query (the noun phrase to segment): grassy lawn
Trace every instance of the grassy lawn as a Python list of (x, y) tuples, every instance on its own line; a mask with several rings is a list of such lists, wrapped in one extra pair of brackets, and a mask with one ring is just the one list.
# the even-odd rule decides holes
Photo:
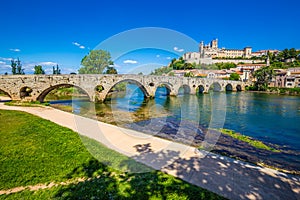
[[(132, 174), (119, 171), (115, 169), (115, 165), (122, 163), (127, 163), (127, 165), (121, 166), (125, 169), (131, 167), (146, 167), (126, 157), (109, 149), (90, 139), (86, 138), (80, 138), (78, 134), (66, 128), (64, 128), (51, 122), (23, 112), (0, 110), (0, 190), (3, 190), (20, 186), (24, 186), (40, 184), (46, 184), (52, 182), (57, 183), (82, 177), (91, 179), (82, 182), (57, 186), (49, 189), (45, 189), (34, 191), (25, 190), (14, 194), (6, 195), (1, 195), (0, 199), (224, 199), (213, 193), (201, 188), (194, 186), (172, 176), (153, 170), (147, 173)], [(97, 159), (91, 156), (82, 143), (81, 139), (90, 146)], [(106, 165), (109, 161), (110, 165)]]
[(50, 104), (46, 102), (47, 103), (41, 103), (38, 101), (29, 102), (13, 101), (8, 101), (10, 102), (6, 102), (3, 104), (10, 106), (16, 106), (31, 107), (45, 106), (49, 106)]

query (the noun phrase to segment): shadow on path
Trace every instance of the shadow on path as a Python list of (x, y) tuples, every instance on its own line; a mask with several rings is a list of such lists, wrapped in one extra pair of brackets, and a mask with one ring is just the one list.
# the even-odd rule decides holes
[(132, 158), (143, 163), (147, 163), (152, 167), (156, 169), (161, 166), (162, 171), (180, 178), (186, 181), (221, 195), (230, 199), (291, 199), (300, 199), (300, 184), (299, 177), (288, 175), (268, 169), (258, 167), (250, 164), (213, 154), (209, 154), (204, 157), (197, 155), (202, 153), (200, 151), (189, 159), (180, 158), (180, 152), (172, 151), (169, 150), (165, 151), (153, 152), (149, 143), (147, 144), (140, 144), (135, 146), (136, 150), (140, 154)]

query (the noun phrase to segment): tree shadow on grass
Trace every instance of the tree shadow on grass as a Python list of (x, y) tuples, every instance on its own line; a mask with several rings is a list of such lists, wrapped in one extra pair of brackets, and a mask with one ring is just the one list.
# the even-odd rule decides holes
[[(62, 187), (55, 195), (56, 198), (65, 199), (149, 199), (153, 198), (160, 199), (223, 199), (220, 195), (224, 196), (230, 199), (299, 199), (299, 195), (291, 189), (300, 189), (299, 177), (290, 177), (286, 175), (278, 173), (275, 177), (266, 171), (261, 170), (254, 166), (241, 162), (236, 162), (229, 158), (209, 154), (204, 157), (196, 155), (187, 159), (181, 157), (179, 151), (175, 151), (171, 150), (154, 152), (151, 148), (151, 144), (147, 143), (134, 146), (138, 154), (132, 158), (149, 165), (164, 172), (154, 171), (143, 173), (128, 173), (115, 170), (101, 163), (97, 160), (91, 160), (80, 167), (73, 170), (69, 177), (73, 177), (84, 172), (85, 176), (92, 178), (83, 182)], [(129, 169), (136, 166), (130, 158), (127, 160), (123, 160), (120, 165), (125, 166)], [(174, 175), (182, 179), (175, 178), (164, 173), (165, 172)], [(294, 181), (287, 181), (287, 178)], [(206, 189), (213, 191), (214, 193), (210, 192)], [(192, 183), (191, 185), (184, 181)]]
[[(85, 163), (81, 166), (74, 169), (71, 173), (66, 176), (70, 178), (82, 176), (90, 178), (82, 182), (61, 187), (54, 197), (61, 199), (142, 199), (149, 199), (153, 198), (160, 199), (223, 199), (223, 198), (206, 190), (190, 184), (159, 171), (153, 170), (148, 172), (138, 173), (130, 173), (117, 171), (95, 159), (92, 159)], [(157, 154), (152, 151), (150, 144), (142, 144), (135, 146), (137, 152), (144, 156), (151, 156), (147, 158), (155, 159), (156, 165), (160, 166), (164, 159), (178, 156), (178, 152), (173, 152), (171, 151), (166, 154)], [(129, 170), (136, 171), (136, 164), (130, 158), (127, 160), (123, 160), (119, 165), (126, 166)]]

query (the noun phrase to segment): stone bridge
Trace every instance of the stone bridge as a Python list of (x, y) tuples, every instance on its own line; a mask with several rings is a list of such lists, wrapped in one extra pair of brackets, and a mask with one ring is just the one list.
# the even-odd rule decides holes
[(45, 96), (54, 89), (64, 86), (72, 86), (80, 88), (88, 95), (91, 101), (104, 101), (108, 94), (115, 85), (122, 82), (128, 82), (136, 84), (143, 92), (146, 98), (154, 98), (155, 94), (157, 88), (162, 86), (166, 87), (169, 95), (177, 96), (180, 88), (183, 88), (184, 93), (194, 94), (198, 93), (208, 93), (210, 89), (217, 91), (241, 91), (245, 89), (245, 83), (238, 81), (232, 81), (217, 79), (196, 78), (184, 77), (163, 76), (141, 75), (132, 75), (128, 74), (120, 75), (105, 75), (107, 74), (91, 75), (85, 75), (0, 75), (0, 90), (7, 94), (12, 100), (44, 101)]

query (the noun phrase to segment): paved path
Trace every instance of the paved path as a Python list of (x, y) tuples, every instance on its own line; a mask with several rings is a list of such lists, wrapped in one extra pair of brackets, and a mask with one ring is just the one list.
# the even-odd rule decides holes
[(11, 107), (0, 104), (0, 109), (19, 110), (27, 112), (49, 120), (96, 140), (117, 151), (156, 169), (178, 177), (186, 181), (207, 189), (230, 199), (283, 199), (285, 200), (300, 199), (300, 177), (284, 174), (271, 169), (260, 167), (225, 157), (202, 151), (195, 151), (195, 148), (151, 136), (138, 132), (121, 128), (75, 115), (48, 107), (47, 108), (33, 107)]

